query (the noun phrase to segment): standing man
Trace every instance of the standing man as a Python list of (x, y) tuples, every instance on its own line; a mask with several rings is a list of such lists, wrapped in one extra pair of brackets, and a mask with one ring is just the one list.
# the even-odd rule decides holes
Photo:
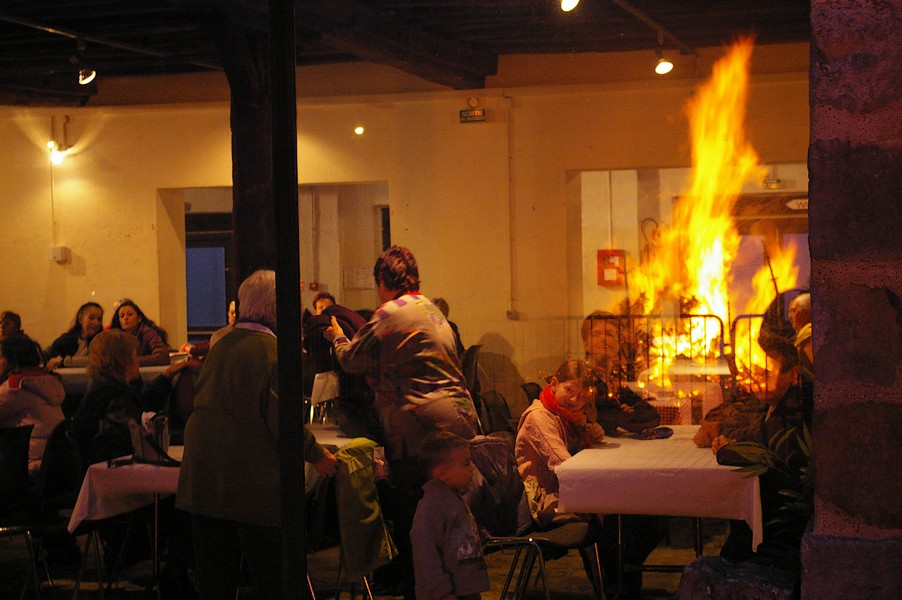
[(417, 464), (420, 443), (427, 434), (434, 431), (447, 431), (470, 440), (477, 432), (476, 412), (466, 387), (456, 350), (453, 332), (444, 316), (419, 290), (419, 275), (416, 260), (408, 248), (393, 246), (382, 253), (374, 267), (374, 278), (381, 305), (371, 320), (349, 340), (334, 317), (323, 335), (333, 342), (335, 357), (346, 372), (366, 374), (371, 381), (376, 395), (376, 404), (386, 439), (386, 452), (389, 463), (393, 498), (384, 505), (393, 507), (396, 540), (401, 564), (405, 598), (414, 598), (413, 567), (409, 535), (413, 517), (426, 479)]

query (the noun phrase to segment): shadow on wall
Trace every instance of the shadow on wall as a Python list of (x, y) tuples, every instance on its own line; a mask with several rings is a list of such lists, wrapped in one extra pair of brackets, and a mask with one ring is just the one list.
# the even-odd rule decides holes
[(520, 385), (525, 381), (510, 358), (515, 350), (509, 341), (497, 333), (489, 333), (482, 336), (478, 343), (482, 345), (478, 360), (479, 364), (478, 373), (481, 389), (483, 393), (489, 390), (494, 390), (500, 393), (506, 401), (512, 415), (517, 416), (526, 408), (526, 401)]

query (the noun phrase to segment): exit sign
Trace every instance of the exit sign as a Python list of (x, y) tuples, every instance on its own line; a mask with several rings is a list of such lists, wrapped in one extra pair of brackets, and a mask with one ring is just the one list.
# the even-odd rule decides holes
[(477, 108), (475, 109), (467, 109), (459, 111), (459, 115), (460, 123), (482, 122), (486, 121), (486, 109), (482, 108)]

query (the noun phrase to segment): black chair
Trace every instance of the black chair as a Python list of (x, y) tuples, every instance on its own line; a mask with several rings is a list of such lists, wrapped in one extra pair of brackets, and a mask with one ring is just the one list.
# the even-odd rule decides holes
[(592, 551), (593, 563), (591, 567), (595, 574), (592, 583), (598, 597), (604, 600), (600, 555), (597, 540), (599, 536), (598, 525), (594, 522), (570, 522), (545, 531), (536, 531), (518, 536), (502, 536), (489, 538), (484, 544), (485, 554), (513, 548), (514, 554), (510, 564), (500, 598), (505, 600), (515, 577), (516, 581), (513, 591), (513, 597), (519, 599), (525, 596), (535, 563), (539, 564), (539, 578), (541, 582), (545, 600), (551, 600), (550, 592), (547, 580), (546, 561), (559, 559), (566, 555), (569, 550)]
[[(24, 524), (28, 519), (28, 468), (29, 446), (33, 425), (0, 429), (0, 535), (9, 536), (24, 536), (31, 566), (30, 579), (34, 587), (35, 598), (39, 598), (41, 590), (34, 539), (30, 528)], [(27, 578), (19, 598), (24, 598), (29, 583)]]
[(546, 561), (561, 558), (571, 550), (579, 550), (583, 555), (592, 557), (592, 583), (600, 598), (603, 598), (602, 574), (597, 540), (601, 537), (600, 524), (595, 521), (566, 523), (543, 531), (536, 531), (526, 504), (525, 491), (518, 472), (512, 446), (507, 439), (488, 436), (478, 436), (470, 442), (472, 460), (484, 480), (482, 487), (469, 492), (465, 497), (477, 522), (492, 535), (482, 546), (485, 554), (512, 549), (514, 553), (506, 577), (500, 598), (505, 600), (515, 578), (513, 594), (516, 599), (524, 597), (536, 562), (539, 566), (539, 575), (546, 600), (551, 600), (546, 574)]
[(480, 387), (478, 379), (478, 358), (481, 347), (480, 343), (468, 347), (463, 353), (461, 357), (461, 361), (462, 371), (467, 388), (473, 401), (476, 412), (480, 435), (488, 432), (485, 429), (485, 410), (482, 396), (480, 394)]
[(51, 431), (45, 447), (39, 472), (29, 492), (32, 502), (41, 513), (51, 510), (69, 509), (74, 507), (84, 478), (84, 470), (78, 446), (71, 434), (71, 420), (62, 421)]
[(480, 391), (478, 377), (478, 358), (481, 348), (481, 344), (476, 344), (468, 347), (464, 352), (461, 358), (462, 371), (466, 382), (467, 388), (474, 398), (479, 395)]
[(539, 398), (542, 388), (538, 383), (534, 382), (526, 382), (520, 385), (526, 395), (527, 399), (530, 403), (535, 400)]
[(489, 390), (482, 397), (482, 403), (484, 412), (483, 423), (488, 433), (504, 432), (514, 436), (516, 435), (517, 423), (512, 417), (509, 406), (506, 400), (501, 393), (496, 390)]

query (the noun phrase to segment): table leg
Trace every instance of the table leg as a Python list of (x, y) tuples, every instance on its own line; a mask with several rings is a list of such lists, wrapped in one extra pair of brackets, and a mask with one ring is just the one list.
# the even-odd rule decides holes
[(152, 557), (152, 574), (153, 576), (151, 585), (156, 594), (157, 598), (160, 598), (160, 586), (159, 582), (160, 570), (159, 545), (159, 493), (155, 493), (154, 498), (153, 540)]

